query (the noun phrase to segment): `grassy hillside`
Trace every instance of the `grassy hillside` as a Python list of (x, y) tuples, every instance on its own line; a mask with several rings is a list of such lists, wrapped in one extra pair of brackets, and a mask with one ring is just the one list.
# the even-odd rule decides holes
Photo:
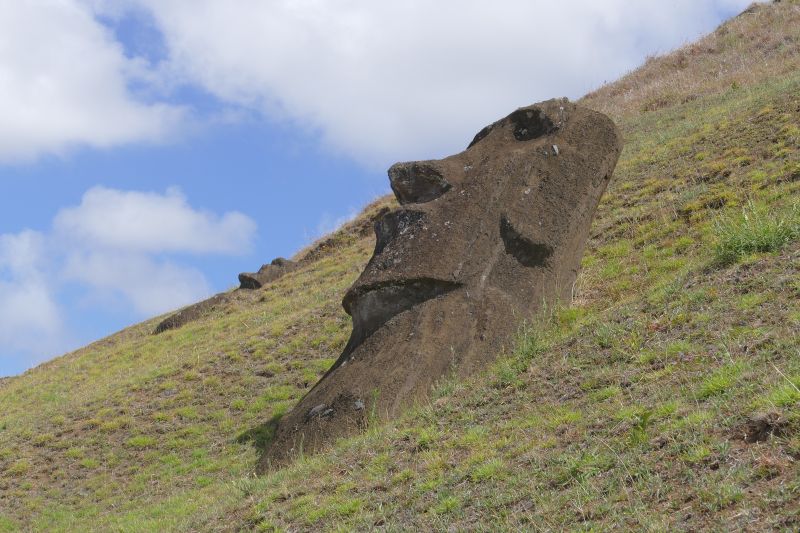
[(626, 148), (598, 212), (573, 304), (541, 314), (521, 330), (516, 349), (471, 382), (441, 382), (430, 401), (391, 423), (374, 422), (368, 432), (260, 479), (250, 475), (275, 417), (289, 409), (338, 356), (351, 327), (338, 302), (371, 255), (372, 239), (362, 225), (388, 199), (370, 207), (363, 218), (304, 253), (316, 260), (259, 291), (236, 292), (228, 306), (180, 329), (152, 337), (155, 318), (0, 384), (0, 530), (162, 530), (474, 528), (480, 521), (501, 529), (796, 529), (800, 528), (800, 142), (800, 3), (783, 1), (739, 16), (700, 42), (658, 59), (584, 99), (584, 103), (609, 113), (625, 131)]

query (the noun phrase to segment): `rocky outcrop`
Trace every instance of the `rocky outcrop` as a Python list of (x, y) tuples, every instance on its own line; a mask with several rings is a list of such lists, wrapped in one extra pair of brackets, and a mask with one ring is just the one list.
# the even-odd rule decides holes
[[(172, 329), (177, 329), (190, 322), (200, 319), (230, 300), (232, 293), (220, 293), (208, 299), (186, 307), (171, 315), (158, 324), (152, 334), (156, 335)], [(250, 290), (259, 289), (265, 285), (280, 278), (285, 274), (297, 268), (300, 264), (283, 258), (276, 258), (270, 264), (262, 266), (257, 273), (245, 273), (239, 274), (240, 290)]]
[(285, 274), (297, 268), (298, 264), (292, 261), (282, 258), (276, 258), (269, 264), (264, 265), (259, 269), (257, 273), (241, 273), (238, 277), (240, 284), (240, 289), (258, 289), (266, 284), (276, 280)]
[(274, 440), (261, 459), (260, 469), (285, 461), (301, 449), (308, 452), (363, 427), (368, 413), (390, 418), (413, 401), (423, 398), (438, 379), (452, 372), (462, 377), (486, 365), (509, 344), (520, 324), (546, 303), (569, 300), (593, 216), (621, 152), (621, 137), (613, 122), (604, 115), (562, 100), (553, 100), (520, 109), (481, 130), (464, 152), (441, 160), (395, 164), (389, 171), (390, 183), (401, 208), (385, 213), (375, 224), (376, 242), (374, 255), (357, 281), (344, 295), (343, 306), (353, 319), (353, 330), (346, 348), (330, 370), (279, 424)]
[(228, 301), (228, 293), (221, 293), (210, 298), (192, 305), (186, 307), (168, 317), (159, 323), (153, 332), (156, 335), (172, 329), (176, 329), (181, 327), (187, 323), (198, 319), (206, 315)]

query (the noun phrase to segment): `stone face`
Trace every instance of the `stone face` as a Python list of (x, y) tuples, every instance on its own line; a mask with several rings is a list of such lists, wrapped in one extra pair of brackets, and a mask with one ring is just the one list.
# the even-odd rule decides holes
[(285, 274), (293, 270), (298, 266), (295, 262), (282, 258), (276, 258), (269, 264), (262, 266), (257, 273), (241, 273), (238, 277), (240, 284), (240, 289), (248, 289), (252, 290), (261, 288), (262, 286), (275, 280), (281, 277)]
[[(228, 301), (231, 295), (227, 293), (221, 293), (208, 299), (189, 306), (171, 315), (159, 323), (152, 334), (156, 335), (171, 329), (177, 329), (188, 323), (199, 319)], [(276, 258), (270, 264), (262, 266), (257, 273), (239, 273), (240, 289), (250, 290), (259, 289), (264, 285), (279, 278), (285, 274), (297, 268), (300, 264), (283, 258)]]
[[(392, 188), (402, 207), (384, 215), (375, 225), (376, 245), (373, 257), (357, 281), (344, 295), (343, 306), (353, 318), (353, 334), (339, 359), (298, 405), (280, 421), (273, 443), (262, 458), (260, 469), (285, 461), (301, 449), (306, 453), (362, 427), (370, 413), (392, 418), (413, 401), (424, 398), (435, 381), (454, 372), (463, 377), (483, 367), (512, 342), (518, 327), (545, 303), (569, 302), (594, 213), (613, 171), (622, 146), (617, 128), (606, 116), (561, 100), (552, 100), (518, 110), (481, 130), (465, 151), (442, 160), (396, 164), (389, 171)], [(307, 415), (323, 404), (326, 408), (313, 416)]]

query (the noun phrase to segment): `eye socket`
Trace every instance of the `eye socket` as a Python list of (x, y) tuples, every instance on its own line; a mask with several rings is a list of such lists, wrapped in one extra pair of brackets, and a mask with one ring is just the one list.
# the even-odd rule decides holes
[(444, 177), (438, 168), (431, 163), (425, 162), (413, 162), (409, 163), (398, 163), (392, 166), (388, 172), (391, 188), (401, 205), (412, 203), (423, 203), (431, 201), (441, 196), (449, 190), (452, 186)]
[(514, 138), (518, 141), (525, 141), (530, 140), (553, 133), (557, 129), (549, 117), (536, 107), (531, 109), (521, 109), (514, 112), (509, 116), (513, 129)]
[(497, 128), (503, 128), (506, 124), (510, 124), (512, 128), (514, 138), (518, 141), (526, 141), (534, 139), (554, 133), (558, 128), (546, 114), (542, 110), (537, 107), (531, 107), (516, 110), (507, 117), (485, 127), (476, 134), (472, 142), (468, 145), (467, 150), (480, 142)]

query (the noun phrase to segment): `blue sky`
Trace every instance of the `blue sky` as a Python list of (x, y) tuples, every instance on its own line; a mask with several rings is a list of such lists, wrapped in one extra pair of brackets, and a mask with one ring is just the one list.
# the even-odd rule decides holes
[(277, 256), (288, 256), (353, 215), (370, 200), (389, 191), (385, 171), (394, 161), (441, 157), (460, 150), (482, 126), (528, 103), (559, 96), (575, 98), (639, 65), (647, 55), (668, 51), (707, 32), (748, 4), (742, 0), (627, 0), (547, 2), (543, 0), (456, 1), (296, 0), (28, 0), (0, 3), (0, 275), (0, 376), (14, 374), (132, 324), (234, 286), (238, 272), (253, 270)]

